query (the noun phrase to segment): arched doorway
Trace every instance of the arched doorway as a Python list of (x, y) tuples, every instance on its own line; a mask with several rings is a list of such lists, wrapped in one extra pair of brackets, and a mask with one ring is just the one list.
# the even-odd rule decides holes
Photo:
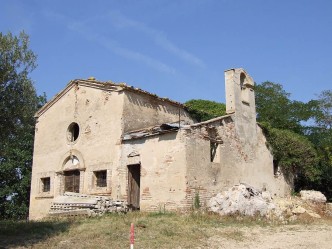
[(59, 177), (59, 194), (63, 194), (65, 192), (69, 192), (82, 193), (83, 191), (85, 167), (84, 166), (84, 162), (81, 153), (76, 150), (71, 150), (63, 156), (61, 170), (58, 175)]

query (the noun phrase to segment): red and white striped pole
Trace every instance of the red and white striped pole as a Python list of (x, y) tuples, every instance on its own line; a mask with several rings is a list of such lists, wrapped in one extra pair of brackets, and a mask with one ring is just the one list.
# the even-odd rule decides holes
[(130, 234), (130, 249), (134, 249), (134, 225), (135, 224), (131, 223)]

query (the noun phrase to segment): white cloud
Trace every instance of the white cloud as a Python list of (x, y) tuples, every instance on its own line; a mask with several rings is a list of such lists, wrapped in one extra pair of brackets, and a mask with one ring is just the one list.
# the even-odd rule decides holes
[(97, 32), (93, 28), (89, 28), (89, 23), (106, 18), (106, 16), (91, 16), (83, 21), (75, 22), (61, 14), (53, 12), (48, 10), (44, 10), (43, 15), (56, 21), (66, 26), (66, 28), (79, 34), (85, 39), (93, 42), (102, 46), (113, 53), (125, 58), (139, 62), (143, 63), (149, 67), (164, 73), (175, 74), (177, 70), (160, 61), (144, 54), (134, 51), (128, 49), (120, 46), (117, 41), (108, 37)]
[(92, 31), (92, 30), (87, 28), (87, 26), (77, 22), (75, 23), (70, 23), (67, 27), (71, 30), (79, 33), (86, 39), (97, 43), (110, 51), (123, 57), (128, 59), (137, 61), (143, 63), (148, 66), (162, 72), (173, 74), (177, 71), (173, 68), (160, 61), (148, 56), (138, 52), (130, 50), (119, 45), (118, 42), (105, 36)]
[(110, 12), (109, 15), (114, 26), (118, 28), (132, 28), (136, 30), (140, 31), (144, 33), (152, 39), (153, 39), (156, 44), (167, 51), (173, 54), (177, 57), (188, 63), (193, 64), (200, 67), (205, 67), (204, 62), (194, 55), (187, 51), (178, 47), (168, 39), (164, 33), (146, 26), (145, 24), (128, 18), (124, 16), (118, 12)]

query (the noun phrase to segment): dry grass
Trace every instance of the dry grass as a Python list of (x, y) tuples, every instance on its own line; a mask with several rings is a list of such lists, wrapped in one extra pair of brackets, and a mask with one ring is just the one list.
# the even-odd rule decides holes
[(221, 217), (214, 214), (193, 213), (187, 214), (167, 213), (150, 213), (135, 212), (126, 214), (111, 214), (96, 218), (51, 220), (47, 220), (40, 222), (9, 222), (0, 221), (0, 248), (17, 248), (21, 247), (38, 248), (129, 248), (129, 232), (131, 223), (135, 224), (135, 248), (203, 248), (207, 246), (207, 242), (209, 238), (216, 235), (225, 239), (239, 241), (243, 240), (245, 235), (241, 230), (244, 227), (250, 227), (255, 226), (272, 228), (280, 225), (275, 223), (273, 224), (263, 219), (236, 217)]
[(223, 237), (227, 238), (225, 239), (230, 239), (238, 241), (242, 241), (244, 238), (245, 237), (244, 232), (238, 229), (233, 229), (229, 231), (226, 231), (222, 232)]

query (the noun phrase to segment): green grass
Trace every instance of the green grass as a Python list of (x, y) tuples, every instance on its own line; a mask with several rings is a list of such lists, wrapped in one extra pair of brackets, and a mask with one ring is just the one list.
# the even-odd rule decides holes
[(245, 239), (245, 235), (241, 229), (244, 227), (265, 226), (273, 227), (279, 224), (269, 222), (263, 219), (242, 217), (224, 217), (214, 214), (203, 213), (198, 211), (187, 214), (182, 214), (167, 212), (148, 213), (140, 212), (134, 212), (126, 214), (109, 214), (102, 217), (90, 218), (63, 219), (53, 220), (46, 220), (38, 222), (24, 222), (0, 221), (0, 248), (13, 248), (17, 247), (40, 248), (129, 248), (129, 235), (131, 222), (135, 224), (135, 248), (185, 248), (206, 247), (208, 239), (213, 236), (218, 236), (230, 240), (241, 241)]

